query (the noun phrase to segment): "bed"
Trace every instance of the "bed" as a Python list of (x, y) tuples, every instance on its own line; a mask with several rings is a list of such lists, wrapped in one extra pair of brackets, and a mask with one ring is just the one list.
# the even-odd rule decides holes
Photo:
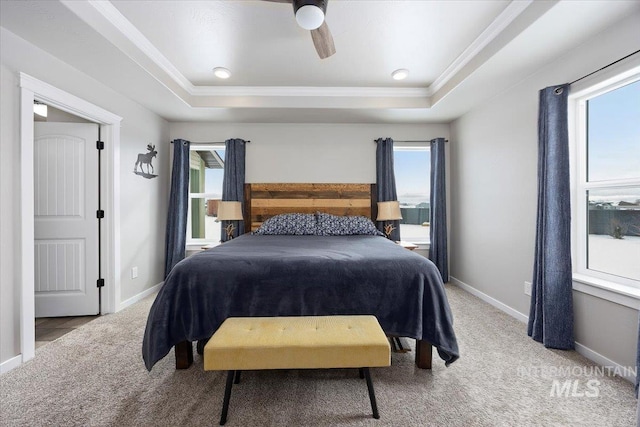
[[(227, 317), (374, 314), (388, 336), (416, 338), (416, 364), (422, 368), (431, 368), (432, 344), (447, 366), (459, 357), (452, 316), (439, 272), (429, 260), (383, 237), (370, 234), (344, 235), (317, 235), (322, 233), (298, 235), (257, 235), (248, 233), (233, 240), (185, 259), (176, 265), (165, 281), (149, 313), (142, 348), (144, 362), (148, 371), (175, 346), (176, 368), (186, 368), (193, 362), (192, 342), (208, 339)], [(245, 228), (260, 232), (262, 223), (283, 213), (295, 211), (310, 216), (322, 211), (326, 219), (333, 215), (355, 215), (375, 218), (375, 187), (369, 184), (250, 184), (245, 187)]]

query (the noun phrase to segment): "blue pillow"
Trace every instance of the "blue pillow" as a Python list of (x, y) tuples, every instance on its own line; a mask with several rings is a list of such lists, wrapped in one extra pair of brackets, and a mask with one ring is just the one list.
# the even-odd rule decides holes
[(317, 221), (317, 235), (323, 236), (360, 235), (369, 235), (384, 236), (384, 234), (378, 230), (370, 219), (364, 216), (339, 216), (318, 212), (316, 213)]
[(258, 235), (312, 235), (316, 234), (316, 219), (314, 214), (290, 213), (273, 216), (265, 221), (261, 225), (253, 234)]

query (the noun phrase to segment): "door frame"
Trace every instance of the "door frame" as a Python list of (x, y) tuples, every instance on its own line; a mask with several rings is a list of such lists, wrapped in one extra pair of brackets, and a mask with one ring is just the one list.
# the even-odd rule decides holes
[(120, 125), (122, 118), (80, 98), (22, 72), (19, 79), (20, 93), (20, 242), (19, 260), (21, 309), (20, 314), (20, 344), (22, 364), (35, 356), (35, 299), (34, 210), (34, 135), (33, 104), (35, 100), (43, 102), (53, 107), (99, 124), (102, 131), (102, 139), (105, 145), (101, 175), (102, 186), (101, 190), (102, 208), (106, 214), (102, 222), (102, 238), (101, 247), (105, 285), (102, 289), (103, 295), (103, 313), (112, 313), (118, 310), (121, 292), (119, 271), (120, 267), (120, 180)]

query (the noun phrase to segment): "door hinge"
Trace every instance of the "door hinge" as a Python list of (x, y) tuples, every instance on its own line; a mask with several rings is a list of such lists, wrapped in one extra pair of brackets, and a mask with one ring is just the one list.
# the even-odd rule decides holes
[(96, 141), (96, 146), (97, 150), (103, 150), (104, 148), (104, 142), (102, 141)]
[(105, 280), (102, 278), (101, 278), (97, 280), (97, 287), (100, 288), (105, 286)]
[(105, 215), (105, 214), (104, 210), (97, 210), (96, 215), (97, 213), (97, 218), (99, 219), (103, 219)]

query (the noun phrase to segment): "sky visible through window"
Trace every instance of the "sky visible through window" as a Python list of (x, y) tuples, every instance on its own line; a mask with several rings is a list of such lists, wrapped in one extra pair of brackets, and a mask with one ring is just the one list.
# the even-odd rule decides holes
[(588, 101), (588, 178), (589, 182), (617, 179), (639, 178), (640, 174), (640, 80), (594, 98)]
[(403, 205), (417, 205), (421, 203), (429, 203), (430, 195), (430, 151), (426, 149), (424, 150), (408, 150), (396, 149), (394, 152), (394, 169), (396, 181), (396, 189), (399, 202)]

